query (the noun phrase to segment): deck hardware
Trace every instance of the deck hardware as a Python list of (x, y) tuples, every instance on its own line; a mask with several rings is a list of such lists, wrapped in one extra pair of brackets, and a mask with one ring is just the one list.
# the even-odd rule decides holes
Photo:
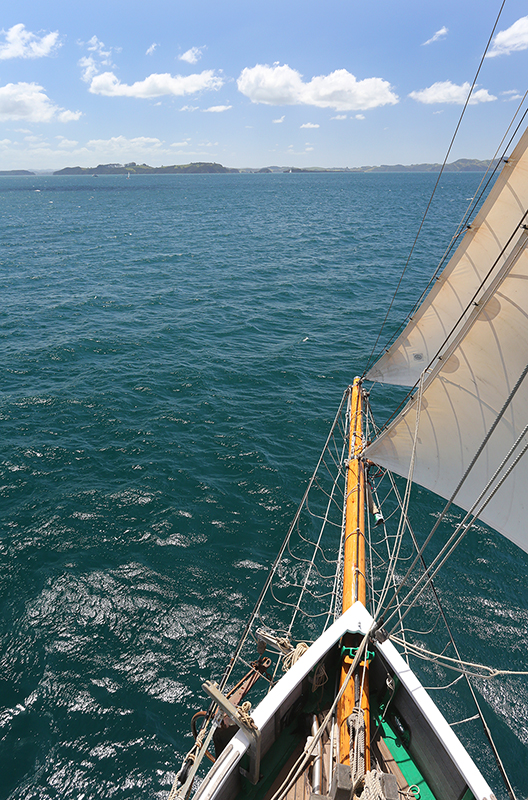
[[(358, 650), (358, 647), (352, 647), (342, 646), (341, 651), (341, 658), (349, 657), (351, 664), (355, 657)], [(374, 651), (366, 650), (366, 660), (369, 665), (374, 658), (375, 654)]]
[(242, 713), (240, 708), (234, 705), (219, 689), (217, 684), (211, 681), (206, 681), (203, 685), (203, 689), (224, 712), (243, 732), (249, 740), (249, 754), (250, 762), (249, 771), (240, 770), (250, 781), (254, 785), (258, 783), (260, 774), (261, 746), (261, 732), (250, 717), (246, 714)]

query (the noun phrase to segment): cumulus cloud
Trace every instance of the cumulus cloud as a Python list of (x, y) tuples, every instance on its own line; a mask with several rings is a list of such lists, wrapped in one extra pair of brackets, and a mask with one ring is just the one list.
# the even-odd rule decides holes
[(284, 115), (281, 117), (273, 120), (271, 121), (275, 124), (279, 124), (283, 122), (285, 118), (285, 115)]
[(72, 148), (78, 146), (79, 142), (75, 140), (70, 140), (62, 136), (58, 136), (54, 137), (58, 140), (59, 147), (64, 148)]
[(224, 84), (223, 79), (215, 74), (213, 70), (207, 70), (200, 73), (187, 76), (173, 76), (168, 73), (160, 74), (152, 74), (143, 80), (130, 85), (122, 83), (113, 72), (106, 72), (93, 77), (89, 89), (90, 93), (108, 96), (122, 96), (140, 98), (152, 98), (167, 95), (181, 96), (207, 90), (217, 90)]
[(78, 111), (74, 112), (62, 109), (53, 103), (45, 93), (43, 87), (35, 83), (20, 82), (16, 84), (10, 83), (0, 88), (0, 121), (15, 120), (23, 120), (29, 122), (50, 122), (56, 120), (63, 122), (78, 120), (82, 114)]
[(158, 46), (157, 43), (152, 43), (150, 47), (146, 50), (146, 55), (152, 55)]
[(358, 81), (355, 76), (344, 69), (337, 70), (325, 76), (316, 76), (307, 82), (303, 82), (301, 73), (287, 65), (274, 64), (273, 66), (257, 64), (254, 68), (245, 68), (239, 77), (237, 83), (239, 91), (253, 102), (271, 105), (307, 105), (338, 110), (364, 110), (398, 102), (398, 98), (387, 81), (379, 78), (369, 78)]
[(90, 84), (94, 77), (105, 67), (113, 67), (112, 56), (112, 48), (108, 48), (95, 35), (86, 43), (79, 43), (85, 46), (91, 55), (82, 57), (78, 63), (82, 70), (82, 80)]
[(491, 48), (487, 55), (488, 57), (492, 57), (500, 55), (508, 55), (513, 52), (528, 49), (528, 16), (520, 18), (508, 28), (498, 33), (493, 39)]
[(142, 162), (155, 165), (178, 163), (178, 156), (182, 155), (185, 161), (194, 160), (210, 160), (217, 155), (212, 149), (201, 145), (192, 147), (190, 140), (169, 145), (157, 138), (141, 137), (128, 138), (122, 134), (108, 139), (92, 139), (82, 145), (61, 137), (54, 137), (50, 140), (40, 137), (33, 137), (31, 141), (21, 137), (18, 141), (6, 140), (0, 142), (0, 151), (5, 168), (16, 168), (57, 169), (66, 165), (92, 166), (99, 163), (126, 163), (130, 161)]
[[(435, 104), (439, 103), (464, 105), (470, 90), (470, 84), (466, 82), (460, 86), (452, 83), (451, 81), (435, 82), (433, 85), (423, 90), (410, 92), (409, 96), (413, 99), (424, 104)], [(489, 93), (486, 89), (480, 89), (473, 92), (469, 104), (473, 105), (484, 102), (489, 102), (498, 99)]]
[(78, 63), (81, 68), (82, 72), (81, 77), (83, 81), (89, 83), (98, 72), (99, 68), (95, 60), (91, 57), (82, 57)]
[(24, 24), (20, 23), (11, 27), (8, 31), (1, 30), (5, 37), (5, 42), (0, 45), (0, 59), (22, 58), (29, 59), (38, 58), (50, 55), (54, 51), (60, 46), (58, 39), (59, 35), (58, 31), (53, 32), (40, 36), (26, 30)]
[(314, 150), (313, 146), (306, 142), (305, 149), (300, 151), (296, 151), (293, 144), (290, 144), (286, 152), (286, 156), (301, 156), (306, 154)]
[(87, 49), (97, 55), (101, 59), (102, 63), (109, 63), (112, 53), (112, 48), (105, 45), (98, 37), (94, 35), (86, 44)]
[(121, 152), (125, 149), (132, 149), (136, 148), (142, 150), (153, 147), (158, 148), (163, 144), (160, 139), (152, 137), (134, 137), (129, 139), (122, 135), (107, 139), (93, 139), (88, 141), (87, 146), (91, 148), (99, 149), (103, 146), (106, 151), (113, 153), (117, 152)]
[(431, 38), (421, 44), (425, 46), (445, 37), (448, 32), (448, 28), (444, 26), (436, 32)]
[(318, 124), (316, 124), (308, 122), (303, 124), (300, 127), (301, 129), (306, 128), (318, 128), (321, 126)]
[(179, 60), (185, 61), (191, 64), (195, 64), (202, 56), (202, 51), (205, 49), (203, 45), (202, 47), (193, 47), (188, 50), (182, 54), (178, 56)]
[(232, 108), (232, 105), (215, 105), (217, 106), (212, 106), (206, 109), (203, 109), (204, 112), (208, 112), (219, 113), (226, 111)]
[(347, 119), (347, 115), (343, 114), (339, 114), (332, 117), (331, 116), (331, 120), (343, 120)]
[(66, 122), (77, 121), (82, 115), (82, 111), (77, 111), (73, 112), (68, 110), (61, 110), (57, 113), (57, 117), (60, 122)]

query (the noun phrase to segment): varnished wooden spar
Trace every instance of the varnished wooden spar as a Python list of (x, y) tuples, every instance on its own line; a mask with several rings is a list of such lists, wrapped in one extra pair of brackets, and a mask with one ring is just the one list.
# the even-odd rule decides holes
[[(363, 398), (361, 380), (355, 377), (352, 391), (350, 413), (349, 457), (346, 488), (344, 565), (343, 588), (343, 613), (358, 600), (366, 607), (365, 554), (365, 477), (363, 463), (360, 458), (363, 444), (362, 433)], [(350, 764), (350, 736), (348, 726), (348, 718), (355, 706), (355, 683), (352, 677), (338, 705), (337, 718), (339, 729), (340, 763)], [(361, 664), (358, 668), (359, 685), (363, 684), (361, 695), (361, 707), (364, 711), (365, 723), (365, 770), (370, 770), (370, 724), (368, 666), (362, 681), (363, 668)], [(341, 688), (353, 660), (349, 652), (342, 657), (340, 680)], [(351, 648), (357, 645), (356, 637), (347, 634), (343, 642), (344, 648)]]

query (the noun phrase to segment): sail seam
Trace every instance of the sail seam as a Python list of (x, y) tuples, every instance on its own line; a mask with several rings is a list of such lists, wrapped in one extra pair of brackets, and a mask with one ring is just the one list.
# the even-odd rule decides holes
[[(439, 570), (451, 555), (497, 492), (528, 449), (528, 442), (524, 447), (486, 498), (486, 494), (496, 480), (521, 441), (528, 432), (528, 424), (527, 424), (489, 480), (486, 485), (444, 546), (429, 566), (429, 570), (433, 570), (428, 576), (431, 580), (435, 577)], [(402, 615), (402, 620), (416, 603), (427, 587), (427, 582), (420, 589)], [(401, 602), (405, 604), (411, 595), (426, 578), (423, 574)], [(386, 621), (387, 624), (396, 615), (395, 610)], [(430, 535), (421, 549), (421, 554), (430, 540)], [(398, 592), (404, 584), (405, 578), (400, 585)], [(472, 517), (467, 526), (465, 521)], [(392, 599), (387, 609), (392, 604)]]
[[(507, 152), (525, 119), (528, 113), (528, 108), (524, 111), (500, 157), (498, 155), (509, 132), (528, 95), (528, 91), (526, 91), (520, 102), (502, 139), (495, 151), (492, 159), (459, 224), (457, 229), (426, 286), (403, 321), (395, 331), (382, 349), (387, 353), (408, 323), (412, 320), (414, 315), (435, 281), (440, 280), (438, 276), (447, 260), (459, 238), (470, 227), (469, 220), (477, 208), (500, 165), (504, 162), (510, 163), (510, 159), (506, 157)], [(479, 230), (474, 226), (485, 206), (482, 206), (471, 225), (471, 230)], [(490, 175), (488, 175), (492, 163), (496, 163)], [(363, 373), (364, 378), (369, 368), (368, 364)], [(501, 172), (500, 179), (504, 176), (505, 172)], [(489, 177), (484, 184), (487, 175)], [(494, 188), (498, 187), (496, 183)]]
[[(499, 159), (498, 154), (515, 119), (528, 95), (528, 91), (526, 91), (520, 102), (507, 130), (498, 146), (482, 179), (459, 225), (429, 282), (407, 316), (406, 320), (410, 321), (421, 302), (427, 294), (430, 287), (435, 281), (454, 245), (465, 229), (470, 227), (468, 221), (478, 205), (497, 170), (502, 161), (510, 162), (506, 158), (506, 153), (528, 112), (527, 108)], [(386, 349), (394, 342), (405, 325), (405, 320), (392, 338), (391, 342), (386, 345)], [(491, 166), (495, 162), (495, 166), (484, 186), (483, 185)], [(474, 230), (473, 222), (470, 229)], [(477, 214), (475, 221), (479, 218)]]
[[(453, 336), (454, 331), (463, 320), (464, 315), (461, 316), (442, 346), (435, 355), (426, 370), (428, 374), (427, 384), (429, 385), (471, 329), (485, 308), (486, 303), (509, 275), (528, 244), (528, 231), (523, 228), (518, 239), (504, 263), (488, 286), (484, 288), (485, 284), (504, 252), (498, 258), (468, 305), (464, 313), (467, 313), (473, 304), (472, 309), (459, 331)], [(521, 226), (528, 213), (527, 211), (517, 229)], [(430, 369), (436, 358), (437, 363)], [(479, 292), (483, 290), (482, 294), (479, 298)]]
[[(427, 382), (428, 386), (443, 365), (437, 359), (448, 357), (452, 354), (451, 343), (458, 344), (465, 333), (470, 327), (463, 326), (461, 336), (460, 332), (452, 339), (454, 332), (464, 319), (473, 305), (476, 309), (475, 316), (470, 315), (467, 319), (472, 319), (472, 325), (476, 320), (482, 308), (476, 308), (476, 300), (507, 250), (510, 246), (516, 234), (522, 229), (521, 236), (527, 236), (527, 230), (523, 225), (528, 216), (528, 210), (526, 210), (508, 240), (474, 293), (461, 314), (423, 372), (427, 372), (430, 377)], [(508, 275), (503, 273), (507, 266), (509, 272), (518, 259), (528, 243), (527, 240), (513, 261), (509, 261), (515, 255), (515, 244), (512, 248), (510, 254), (490, 286), (493, 292), (505, 280)], [(409, 405), (400, 413), (405, 414), (412, 408), (413, 400), (412, 394), (418, 385), (418, 380), (411, 388), (404, 399), (400, 403), (392, 414), (385, 422), (380, 430), (382, 435), (388, 428), (390, 420), (394, 418), (400, 408), (411, 398)], [(484, 297), (489, 299), (486, 288), (482, 296), (481, 303)], [(438, 362), (433, 368), (434, 361)]]
[(472, 84), (464, 105), (447, 151), (430, 199), (425, 211), (410, 252), (401, 274), (400, 278), (390, 303), (386, 314), (374, 345), (368, 359), (367, 366), (364, 371), (363, 375), (365, 375), (368, 369), (386, 323), (390, 312), (411, 259), (431, 205), (458, 132), (474, 89), (483, 64), (505, 4), (506, 0), (503, 0), (487, 43), (483, 53)]

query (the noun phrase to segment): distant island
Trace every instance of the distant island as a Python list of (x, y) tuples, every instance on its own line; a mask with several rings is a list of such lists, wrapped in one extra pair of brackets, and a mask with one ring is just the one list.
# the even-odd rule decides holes
[[(420, 172), (439, 173), (441, 169), (441, 164), (435, 163), (434, 164), (422, 163), (423, 164), (366, 166), (351, 168), (337, 168), (333, 169), (325, 168), (292, 168), (285, 171), (296, 173), (337, 172), (371, 173), (373, 172), (386, 173), (413, 172)], [(444, 166), (444, 172), (479, 172), (487, 170), (491, 162), (488, 160), (466, 159), (460, 159)], [(499, 162), (495, 161), (493, 167)]]
[[(440, 173), (441, 165), (437, 163), (406, 164), (371, 166), (323, 168), (317, 167), (304, 168), (280, 166), (271, 166), (260, 168), (229, 168), (214, 162), (193, 162), (188, 164), (154, 167), (133, 162), (122, 165), (117, 163), (101, 164), (95, 167), (68, 167), (52, 172), (53, 175), (62, 176), (135, 175), (186, 174), (214, 173), (227, 174), (322, 173), (406, 173), (410, 172), (421, 173)], [(497, 161), (492, 163), (488, 160), (466, 159), (459, 159), (444, 166), (444, 172), (484, 172), (491, 166), (496, 167)], [(33, 172), (28, 170), (16, 169), (18, 170), (0, 170), (0, 176), (33, 176), (40, 173), (49, 174), (48, 171)]]
[(232, 169), (213, 162), (198, 162), (182, 165), (178, 165), (154, 167), (144, 164), (137, 165), (134, 161), (124, 165), (120, 164), (101, 164), (96, 167), (90, 168), (78, 167), (69, 167), (53, 172), (53, 175), (91, 175), (146, 174), (169, 174), (192, 173), (238, 173), (239, 169)]
[[(215, 173), (292, 173), (345, 172), (361, 173), (374, 172), (426, 172), (439, 173), (441, 168), (440, 164), (434, 164), (390, 165), (335, 168), (325, 168), (313, 167), (307, 168), (270, 166), (258, 169), (248, 168), (228, 168), (213, 162), (197, 162), (181, 165), (154, 167), (144, 164), (137, 165), (134, 161), (127, 164), (101, 164), (96, 167), (89, 168), (81, 167), (68, 167), (54, 172), (53, 175), (108, 175), (129, 174), (133, 175), (150, 174)], [(460, 159), (445, 166), (443, 171), (450, 172), (470, 172), (485, 171), (491, 163), (487, 160), (465, 159)]]

